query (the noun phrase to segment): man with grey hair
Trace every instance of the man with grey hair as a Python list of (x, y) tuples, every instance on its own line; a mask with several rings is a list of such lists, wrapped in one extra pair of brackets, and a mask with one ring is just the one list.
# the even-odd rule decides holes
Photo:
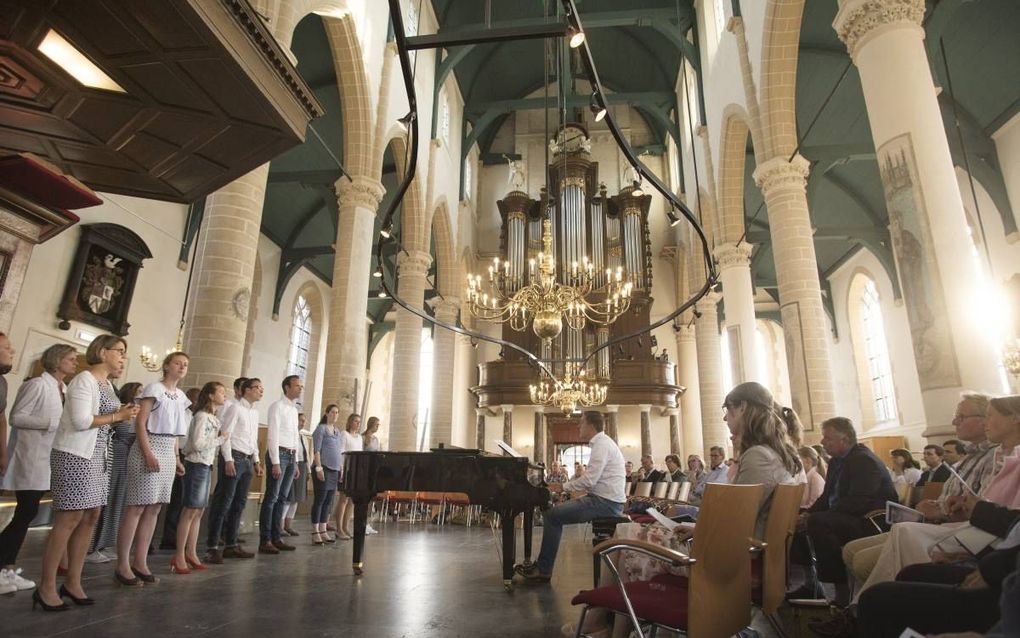
[(728, 483), (728, 468), (725, 463), (726, 453), (725, 449), (720, 446), (712, 446), (709, 451), (709, 467), (694, 487), (691, 496), (691, 504), (698, 504), (703, 496), (706, 485), (710, 483)]

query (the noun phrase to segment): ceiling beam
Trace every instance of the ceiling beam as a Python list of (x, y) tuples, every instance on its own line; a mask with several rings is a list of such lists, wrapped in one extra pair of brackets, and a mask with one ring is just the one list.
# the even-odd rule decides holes
[(438, 49), (458, 46), (532, 39), (544, 39), (565, 37), (568, 27), (566, 20), (555, 21), (529, 25), (520, 23), (510, 26), (495, 26), (491, 28), (465, 28), (406, 38), (408, 50)]
[(281, 170), (273, 170), (269, 172), (268, 183), (297, 183), (313, 185), (332, 185), (339, 180), (342, 174), (339, 169), (310, 169), (293, 171)]
[[(467, 111), (472, 114), (479, 114), (497, 111), (504, 113), (526, 110), (542, 110), (558, 106), (556, 97), (552, 96), (548, 98), (541, 97), (491, 101), (472, 104)], [(650, 91), (646, 92), (630, 92), (608, 93), (604, 95), (607, 105), (648, 106), (670, 106), (674, 98), (672, 93), (668, 91)], [(567, 97), (567, 107), (589, 107), (591, 97), (590, 94), (574, 94)]]

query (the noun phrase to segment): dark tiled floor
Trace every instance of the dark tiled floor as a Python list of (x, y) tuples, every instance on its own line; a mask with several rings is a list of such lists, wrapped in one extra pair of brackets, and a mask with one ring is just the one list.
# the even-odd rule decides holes
[[(367, 538), (365, 574), (359, 578), (352, 575), (350, 542), (321, 547), (311, 546), (307, 526), (295, 526), (302, 535), (291, 540), (299, 546), (295, 553), (229, 562), (189, 576), (169, 574), (167, 551), (151, 556), (151, 569), (163, 579), (160, 585), (133, 590), (119, 589), (112, 580), (112, 564), (86, 566), (86, 590), (98, 602), (96, 606), (59, 613), (31, 612), (30, 592), (0, 598), (0, 636), (24, 638), (40, 636), (84, 636), (160, 638), (174, 636), (270, 637), (274, 638), (334, 636), (489, 638), (505, 636), (556, 637), (562, 624), (576, 620), (578, 612), (568, 601), (580, 588), (591, 586), (590, 542), (579, 525), (566, 529), (552, 586), (521, 588), (507, 594), (502, 587), (496, 541), (490, 528), (394, 523), (379, 524), (381, 534)], [(45, 530), (32, 530), (22, 554), (25, 575), (36, 580)], [(536, 554), (541, 531), (536, 529)], [(763, 638), (773, 635), (761, 628)]]

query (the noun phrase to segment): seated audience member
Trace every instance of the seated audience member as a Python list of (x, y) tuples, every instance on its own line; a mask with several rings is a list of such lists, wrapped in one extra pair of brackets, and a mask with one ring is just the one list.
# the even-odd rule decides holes
[(824, 447), (820, 444), (815, 444), (811, 446), (818, 454), (820, 458), (824, 461), (827, 466), (830, 463), (831, 459), (829, 454), (825, 451)]
[(890, 452), (892, 462), (892, 466), (889, 470), (894, 485), (901, 485), (905, 484), (911, 486), (915, 485), (921, 476), (920, 466), (909, 451), (898, 447)]
[[(915, 507), (925, 515), (927, 521), (936, 523), (947, 522), (952, 501), (971, 491), (977, 494), (988, 481), (993, 467), (995, 444), (987, 440), (985, 431), (986, 413), (990, 397), (981, 393), (965, 393), (957, 405), (953, 422), (958, 438), (966, 443), (970, 452), (959, 465), (958, 473), (966, 483), (953, 476), (945, 483), (938, 499), (921, 501)], [(876, 565), (890, 535), (886, 533), (850, 541), (843, 547), (843, 559), (848, 571), (858, 583), (865, 583)]]
[(944, 462), (945, 451), (943, 447), (935, 444), (929, 444), (924, 447), (923, 457), (926, 468), (917, 482), (915, 487), (922, 487), (929, 482), (936, 483), (944, 483), (950, 478), (951, 474), (948, 467)]
[(792, 408), (783, 406), (775, 402), (774, 407), (775, 411), (785, 425), (788, 439), (795, 448), (799, 448), (802, 444), (803, 426), (797, 414)]
[(634, 475), (633, 463), (630, 461), (626, 461), (625, 466), (625, 474), (626, 482), (630, 483), (634, 481), (633, 475)]
[(660, 470), (655, 467), (653, 459), (651, 455), (643, 455), (641, 458), (641, 469), (642, 475), (641, 482), (666, 482), (670, 481), (670, 476), (668, 472)]
[(664, 460), (671, 482), (675, 482), (682, 483), (686, 481), (687, 477), (681, 469), (679, 456), (672, 454), (666, 456)]
[(583, 413), (579, 423), (579, 435), (581, 439), (587, 441), (591, 449), (588, 471), (578, 478), (562, 484), (549, 484), (551, 492), (586, 492), (585, 496), (554, 506), (543, 513), (543, 530), (541, 548), (535, 563), (528, 565), (518, 565), (515, 569), (523, 578), (526, 583), (548, 583), (555, 564), (564, 524), (585, 523), (597, 518), (621, 516), (626, 499), (624, 470), (625, 464), (623, 456), (616, 443), (603, 432), (604, 422), (602, 413), (589, 411)]
[(692, 454), (687, 457), (687, 478), (692, 484), (697, 485), (697, 484), (705, 473), (705, 465), (699, 455)]
[[(817, 561), (817, 579), (836, 584), (838, 602), (848, 600), (846, 574), (841, 554), (842, 547), (849, 541), (876, 533), (874, 526), (865, 516), (868, 512), (885, 507), (887, 501), (897, 501), (897, 495), (886, 467), (870, 449), (858, 443), (855, 429), (851, 421), (844, 417), (835, 417), (822, 422), (822, 445), (831, 457), (823, 493), (798, 521), (798, 529), (805, 529), (813, 544)], [(815, 582), (807, 582), (803, 593), (810, 596), (818, 590)], [(794, 596), (801, 597), (799, 590)]]
[(955, 439), (951, 439), (946, 441), (943, 445), (944, 452), (943, 461), (957, 470), (967, 454), (966, 450), (967, 446), (964, 442)]
[(702, 499), (706, 484), (712, 483), (729, 483), (727, 475), (729, 469), (725, 461), (725, 450), (719, 446), (711, 446), (709, 454), (710, 467), (708, 471), (704, 473), (700, 480), (696, 482), (691, 494), (691, 502), (697, 504)]
[(799, 454), (806, 473), (806, 485), (802, 499), (801, 508), (806, 509), (811, 507), (824, 490), (826, 466), (824, 462), (812, 447), (799, 447)]
[(574, 462), (574, 471), (571, 477), (572, 479), (576, 479), (583, 475), (583, 470), (582, 466), (580, 462)]

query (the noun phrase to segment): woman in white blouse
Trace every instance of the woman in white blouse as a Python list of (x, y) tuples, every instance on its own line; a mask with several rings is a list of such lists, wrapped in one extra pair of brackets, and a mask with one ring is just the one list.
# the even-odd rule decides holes
[[(39, 604), (48, 611), (68, 609), (60, 596), (67, 596), (79, 605), (89, 605), (95, 602), (83, 592), (81, 577), (86, 552), (94, 526), (108, 495), (109, 476), (106, 462), (110, 428), (112, 424), (134, 418), (139, 411), (136, 405), (121, 405), (117, 399), (109, 379), (118, 377), (123, 369), (127, 351), (126, 340), (112, 335), (100, 335), (89, 345), (85, 357), (90, 369), (76, 375), (67, 386), (66, 398), (51, 452), (51, 490), (53, 497), (54, 518), (42, 562), (42, 577), (33, 598), (33, 606)], [(56, 586), (57, 568), (66, 550), (68, 558), (68, 573), (59, 593)]]
[(184, 468), (178, 453), (178, 438), (187, 435), (191, 417), (187, 409), (191, 404), (178, 384), (187, 373), (189, 361), (187, 354), (179, 351), (167, 355), (163, 362), (163, 378), (146, 386), (139, 397), (140, 407), (136, 420), (136, 441), (128, 456), (125, 507), (118, 532), (116, 579), (123, 585), (157, 584), (158, 580), (148, 568), (147, 555), (160, 510), (164, 503), (169, 503), (175, 474), (183, 476)]
[(207, 569), (197, 556), (197, 544), (202, 512), (208, 503), (212, 464), (215, 460), (221, 443), (229, 437), (229, 432), (220, 433), (220, 422), (216, 414), (226, 402), (226, 389), (220, 382), (207, 382), (199, 393), (193, 412), (193, 417), (184, 447), (185, 461), (185, 472), (182, 485), (182, 511), (176, 533), (176, 554), (170, 565), (172, 572), (186, 574), (193, 570)]
[(920, 478), (922, 474), (919, 463), (913, 457), (909, 450), (898, 448), (890, 452), (892, 462), (892, 466), (890, 472), (894, 485), (907, 485), (911, 486), (915, 485)]
[(343, 475), (343, 456), (350, 451), (362, 451), (362, 439), (359, 433), (361, 421), (360, 415), (352, 413), (347, 419), (344, 431), (341, 435), (340, 440), (341, 462), (340, 483), (337, 494), (338, 505), (336, 511), (337, 539), (342, 540), (350, 540), (352, 536), (349, 523), (353, 518), (353, 505), (349, 497), (342, 491)]
[(74, 347), (66, 344), (55, 344), (45, 350), (40, 359), (44, 372), (22, 384), (11, 409), (9, 421), (12, 428), (8, 448), (8, 466), (2, 482), (3, 489), (15, 492), (17, 505), (11, 521), (0, 535), (0, 587), (6, 581), (12, 582), (20, 589), (31, 589), (35, 584), (19, 575), (21, 570), (16, 568), (16, 561), (30, 523), (37, 515), (40, 501), (44, 493), (50, 489), (50, 452), (63, 409), (64, 379), (73, 376), (77, 370), (77, 353)]
[(362, 435), (363, 451), (380, 451), (380, 442), (376, 434), (380, 426), (380, 418), (373, 416), (368, 419), (364, 433)]

